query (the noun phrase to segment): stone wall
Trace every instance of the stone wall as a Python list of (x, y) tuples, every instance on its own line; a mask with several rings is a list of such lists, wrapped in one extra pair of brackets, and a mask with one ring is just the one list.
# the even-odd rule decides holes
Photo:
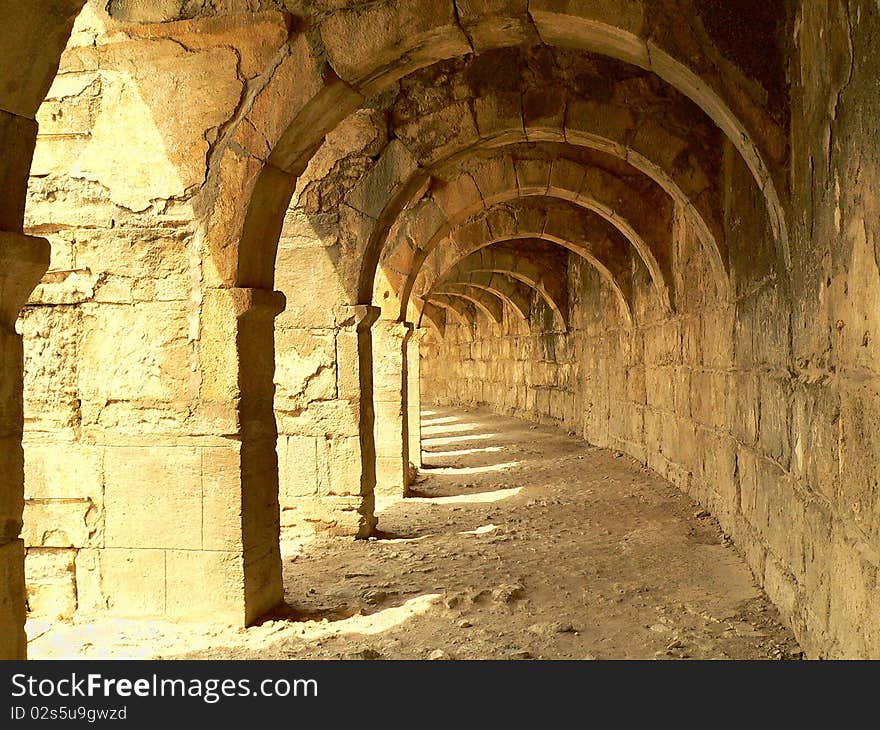
[(355, 301), (350, 282), (357, 277), (366, 228), (372, 220), (352, 205), (370, 184), (380, 190), (385, 181), (374, 172), (389, 143), (386, 116), (370, 108), (349, 115), (323, 142), (296, 184), (281, 230), (275, 269), (275, 287), (286, 296), (287, 308), (275, 323), (275, 370), (281, 516), (286, 539), (307, 538), (322, 530), (338, 534), (366, 536), (375, 524), (372, 509), (375, 469), (373, 440), (372, 347), (374, 324), (380, 312), (376, 307), (350, 305)]
[[(578, 256), (566, 255), (568, 332), (541, 299), (533, 298), (529, 325), (506, 312), (500, 329), (481, 318), (470, 333), (449, 318), (446, 339), (425, 345), (423, 384), (437, 400), (474, 402), (557, 423), (600, 445), (628, 452), (712, 508), (814, 656), (877, 656), (880, 511), (877, 437), (880, 268), (877, 251), (877, 64), (872, 54), (880, 29), (876, 2), (763, 3), (760, 27), (746, 29), (716, 3), (665, 0), (651, 3), (501, 2), (486, 10), (453, 2), (289, 3), (247, 1), (135, 3), (90, 1), (80, 17), (38, 119), (40, 129), (28, 182), (37, 107), (53, 78), (59, 49), (82, 2), (33, 1), (18, 15), (46, 32), (2, 44), (22, 82), (0, 87), (1, 192), (0, 221), (1, 468), (0, 621), (13, 638), (4, 654), (21, 655), (21, 473), (26, 472), (25, 530), (31, 609), (58, 614), (92, 611), (247, 621), (280, 600), (279, 521), (293, 530), (323, 528), (364, 536), (374, 527), (373, 489), (396, 491), (414, 454), (413, 402), (395, 389), (419, 369), (397, 345), (437, 280), (456, 261), (446, 235), (468, 234), (466, 220), (482, 208), (483, 235), (460, 236), (459, 244), (551, 233), (537, 208), (506, 196), (581, 198), (567, 177), (578, 171), (556, 146), (590, 148), (568, 159), (622, 178), (595, 202), (619, 225), (634, 217), (654, 280), (620, 252), (622, 240), (551, 217), (573, 234), (564, 241), (613, 265), (633, 319), (621, 317), (620, 300)], [(13, 332), (20, 305), (47, 263), (44, 236), (52, 242), (52, 265), (20, 319)], [(21, 449), (21, 360), (25, 360), (25, 461)], [(671, 250), (665, 228), (673, 199), (677, 205)], [(654, 182), (636, 188), (629, 165)], [(490, 153), (497, 146), (519, 146), (513, 157)], [(666, 206), (644, 196), (658, 183)]]
[[(849, 294), (829, 269), (827, 283), (835, 289), (817, 298), (823, 305), (844, 308), (854, 295), (861, 298), (858, 339), (841, 341), (851, 322), (802, 313), (815, 305), (796, 289), (793, 294), (801, 313), (791, 317), (788, 281), (776, 273), (773, 241), (760, 213), (760, 201), (739, 158), (725, 150), (726, 234), (730, 252), (732, 289), (729, 298), (708, 269), (692, 231), (677, 218), (675, 236), (675, 314), (661, 315), (646, 281), (633, 281), (636, 303), (632, 330), (621, 320), (612, 292), (580, 257), (569, 254), (570, 332), (555, 332), (537, 296), (528, 325), (506, 310), (502, 328), (480, 315), (473, 330), (449, 320), (444, 339), (434, 331), (423, 343), (423, 398), (443, 404), (481, 404), (518, 417), (556, 424), (598, 446), (625, 452), (655, 470), (711, 510), (747, 560), (760, 584), (789, 620), (810, 656), (863, 657), (880, 654), (877, 517), (880, 504), (873, 474), (878, 462), (867, 424), (876, 418), (876, 381), (865, 352), (874, 340), (863, 302), (878, 300), (877, 280), (862, 263), (852, 269)], [(794, 246), (795, 272), (817, 243), (805, 228)], [(831, 354), (803, 346), (806, 338), (835, 343)], [(867, 180), (840, 177), (836, 185), (863, 190)], [(850, 238), (853, 248), (866, 245), (861, 226)]]
[[(260, 589), (280, 567), (277, 561), (277, 497), (274, 486), (262, 506), (263, 525), (251, 528), (242, 517), (246, 507), (242, 486), (245, 455), (260, 450), (259, 435), (246, 444), (238, 405), (246, 390), (258, 402), (257, 380), (272, 382), (271, 370), (242, 383), (237, 364), (248, 348), (241, 335), (247, 326), (249, 344), (259, 341), (263, 311), (268, 322), (283, 306), (240, 290), (214, 289), (211, 263), (203, 250), (199, 211), (212, 147), (252, 80), (289, 32), (281, 15), (247, 19), (249, 34), (235, 31), (240, 20), (118, 29), (95, 3), (80, 14), (56, 78), (36, 118), (41, 126), (31, 171), (25, 224), (27, 231), (50, 239), (51, 265), (17, 323), (25, 343), (25, 545), (29, 610), (52, 616), (101, 611), (138, 616), (202, 617), (219, 615), (241, 622), (270, 607), (281, 596), (259, 597)], [(264, 462), (274, 485), (274, 432)], [(244, 578), (249, 563), (259, 564), (253, 586)], [(271, 354), (271, 323), (265, 348)]]

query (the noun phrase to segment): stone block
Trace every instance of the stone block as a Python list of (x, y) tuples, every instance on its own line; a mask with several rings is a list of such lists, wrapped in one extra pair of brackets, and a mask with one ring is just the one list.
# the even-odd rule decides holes
[(279, 498), (282, 509), (288, 508), (301, 498), (316, 496), (318, 482), (317, 459), (318, 439), (314, 437), (280, 435), (278, 441), (279, 473)]
[(644, 378), (647, 403), (650, 407), (658, 410), (671, 412), (676, 410), (674, 406), (674, 382), (673, 378), (675, 371), (672, 367), (649, 367), (644, 369)]
[[(185, 301), (189, 298), (192, 287), (190, 253), (187, 248), (190, 240), (188, 232), (161, 228), (134, 227), (123, 229), (77, 231), (74, 241), (77, 266), (88, 270), (98, 281), (94, 289), (94, 300), (111, 303)], [(113, 256), (107, 256), (112, 249)]]
[(164, 550), (142, 549), (124, 549), (109, 547), (100, 552), (100, 565), (102, 590), (109, 612), (114, 615), (126, 617), (162, 617), (166, 612), (166, 554)]
[(202, 494), (202, 453), (196, 448), (151, 446), (142, 448), (130, 447), (107, 448), (105, 459), (105, 545), (116, 548), (198, 549), (202, 547)]
[(482, 96), (476, 99), (474, 103), (477, 125), (481, 139), (489, 140), (494, 144), (499, 145), (526, 141), (523, 123), (521, 94), (512, 92)]
[(35, 547), (56, 548), (77, 548), (89, 546), (93, 541), (92, 535), (98, 530), (98, 510), (89, 498), (29, 498), (25, 503), (22, 537), (28, 549)]
[(567, 109), (565, 92), (563, 88), (529, 89), (523, 96), (523, 124), (527, 138), (530, 143), (541, 142), (564, 142), (566, 138), (565, 126)]
[(27, 588), (28, 611), (31, 615), (56, 619), (71, 618), (76, 611), (77, 604), (75, 570), (75, 559), (77, 551), (72, 549), (28, 548), (25, 560), (25, 576)]
[[(199, 544), (194, 543), (188, 547), (202, 547), (207, 550), (223, 550), (230, 551), (241, 550), (243, 542), (242, 455), (239, 444), (232, 444), (226, 448), (217, 448), (205, 447), (201, 449), (201, 507), (193, 516), (201, 515), (201, 531)], [(194, 540), (194, 535), (190, 533), (188, 540)]]
[(526, 45), (534, 45), (538, 40), (535, 30), (528, 15), (526, 0), (491, 0), (487, 3), (483, 0), (457, 0), (456, 6), (461, 24), (466, 31), (477, 52), (509, 46)]
[(840, 471), (840, 396), (832, 389), (821, 385), (796, 387), (792, 396), (792, 473), (804, 480), (811, 490), (822, 495), (832, 503), (836, 501), (839, 487)]
[(287, 414), (281, 411), (277, 415), (279, 433), (318, 437), (355, 436), (359, 431), (360, 407), (359, 401), (337, 399), (329, 401), (313, 401), (304, 411)]
[(375, 494), (384, 496), (399, 497), (404, 496), (406, 481), (407, 471), (400, 456), (396, 457), (386, 457), (378, 456), (376, 460), (376, 481)]
[(16, 539), (0, 545), (0, 660), (21, 659), (26, 658), (26, 640), (24, 628), (25, 620), (26, 602), (24, 568), (24, 546), (22, 541)]
[(103, 591), (102, 583), (101, 560), (102, 550), (91, 548), (77, 550), (75, 561), (76, 594), (77, 602), (77, 613), (88, 616), (98, 614), (108, 609), (108, 601)]
[[(369, 6), (359, 6), (333, 13), (321, 26), (321, 37), (330, 57), (331, 64), (341, 78), (357, 87), (368, 87), (383, 71), (404, 58), (413, 70), (437, 58), (447, 58), (471, 53), (470, 44), (456, 21), (453, 3), (448, 0), (431, 0), (428, 4), (407, 0), (393, 3), (384, 2)], [(372, 28), (374, 32), (365, 34), (362, 28)]]
[(243, 559), (241, 554), (217, 551), (188, 550), (184, 551), (170, 550), (165, 553), (166, 587), (166, 598), (165, 613), (170, 619), (199, 620), (222, 624), (245, 625), (244, 577)]
[(378, 219), (399, 189), (417, 170), (418, 164), (405, 144), (398, 140), (394, 140), (385, 149), (374, 166), (361, 178), (359, 183), (349, 192), (346, 198), (347, 204), (374, 219)]
[(347, 497), (361, 494), (361, 477), (362, 473), (361, 444), (359, 436), (327, 438), (317, 441), (318, 491), (321, 496), (338, 496)]
[(728, 415), (728, 406), (729, 388), (728, 377), (725, 373), (706, 371), (694, 371), (691, 376), (691, 412), (695, 420), (708, 428), (721, 429), (726, 427)]
[(53, 498), (86, 499), (97, 505), (102, 504), (103, 486), (103, 447), (64, 442), (56, 443), (26, 443), (24, 447), (25, 455), (25, 493), (31, 498)]
[(760, 382), (760, 407), (759, 446), (767, 455), (782, 465), (783, 468), (788, 469), (791, 455), (791, 415), (790, 410), (791, 386), (787, 379), (763, 377)]
[(25, 341), (24, 387), (25, 391), (24, 412), (31, 432), (44, 431), (53, 432), (66, 431), (66, 439), (72, 438), (81, 420), (80, 394), (78, 383), (80, 360), (80, 341), (84, 334), (82, 313), (76, 308), (27, 307), (22, 314), (19, 325)]
[(336, 359), (335, 339), (331, 331), (276, 329), (275, 338), (276, 366), (275, 370), (276, 396), (276, 407), (281, 410), (292, 410), (300, 408), (314, 400), (330, 400), (337, 396), (336, 373), (337, 366)]
[(83, 419), (94, 424), (98, 420), (102, 407), (109, 401), (121, 401), (137, 399), (172, 400), (194, 395), (190, 390), (191, 365), (190, 360), (189, 325), (186, 310), (176, 303), (143, 303), (136, 307), (109, 305), (92, 307), (85, 315), (78, 364), (78, 385), (83, 401)]
[(757, 443), (760, 414), (760, 376), (750, 373), (736, 373), (733, 378), (732, 385), (732, 402), (730, 426), (731, 432), (741, 443), (752, 446)]
[(877, 426), (880, 420), (880, 393), (875, 387), (865, 386), (858, 388), (842, 388), (840, 393), (839, 442), (839, 470), (838, 491), (835, 504), (852, 524), (860, 529), (874, 545), (880, 539), (880, 492), (877, 487), (880, 476), (880, 463), (877, 456), (880, 451), (880, 431)]
[(793, 616), (798, 608), (798, 595), (797, 584), (793, 577), (788, 573), (776, 558), (768, 554), (765, 562), (762, 586), (770, 599), (780, 610), (783, 616)]

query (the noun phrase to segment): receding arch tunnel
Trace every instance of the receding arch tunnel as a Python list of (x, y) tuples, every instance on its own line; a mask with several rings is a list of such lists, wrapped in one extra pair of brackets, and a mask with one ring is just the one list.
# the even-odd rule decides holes
[[(640, 521), (653, 509), (683, 510), (670, 484), (698, 503), (735, 547), (723, 561), (747, 583), (749, 572), (810, 657), (879, 657), (877, 446), (870, 425), (878, 409), (875, 153), (869, 148), (880, 120), (870, 39), (880, 32), (878, 13), (868, 2), (726, 4), (707, 0), (378, 0), (375, 2), (101, 3), (98, 0), (38, 0), (0, 26), (0, 657), (23, 657), (27, 611), (99, 621), (107, 615), (212, 620), (247, 627), (285, 602), (292, 615), (352, 617), (385, 593), (358, 580), (375, 570), (402, 595), (425, 587), (382, 567), (351, 568), (341, 540), (377, 539), (379, 552), (405, 543), (427, 561), (522, 530), (525, 553), (548, 554), (537, 542), (544, 533), (575, 557), (601, 543), (601, 528), (618, 537), (615, 554), (636, 555), (671, 580), (699, 580), (719, 560), (702, 559), (701, 547), (675, 552), (690, 533), (710, 537), (695, 520), (656, 543)], [(434, 599), (386, 607), (414, 622), (430, 619)], [(470, 524), (490, 504), (509, 524)], [(588, 568), (572, 562), (557, 580), (586, 580)], [(511, 605), (529, 581), (490, 593)], [(630, 495), (601, 487), (601, 476), (634, 485)], [(430, 562), (434, 575), (454, 580), (447, 564)], [(303, 576), (317, 579), (315, 594), (301, 595)], [(326, 576), (349, 577), (335, 595)]]

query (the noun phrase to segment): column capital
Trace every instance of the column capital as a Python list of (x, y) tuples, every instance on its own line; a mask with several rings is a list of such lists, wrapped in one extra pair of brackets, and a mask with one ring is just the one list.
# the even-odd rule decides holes
[(46, 239), (28, 236), (20, 233), (0, 231), (0, 326), (10, 331), (14, 331), (15, 323), (22, 308), (48, 268), (50, 260), (50, 245)]
[(246, 315), (268, 316), (274, 318), (286, 309), (286, 297), (282, 292), (265, 289), (233, 287), (231, 288), (218, 290), (226, 293), (233, 312), (236, 318), (240, 318)]
[(379, 319), (374, 326), (374, 330), (386, 337), (399, 339), (405, 344), (409, 339), (414, 329), (414, 324), (407, 322), (402, 322), (398, 320)]
[(360, 332), (369, 330), (378, 320), (381, 314), (381, 308), (369, 305), (349, 305), (339, 307), (334, 310), (334, 319), (337, 327), (355, 329)]
[(413, 328), (410, 338), (410, 343), (419, 344), (428, 331), (429, 327), (420, 327), (412, 323), (406, 323)]
[(208, 288), (205, 293), (205, 299), (211, 301), (213, 307), (220, 307), (236, 319), (240, 319), (246, 316), (266, 316), (274, 318), (286, 308), (286, 297), (282, 292), (265, 289), (230, 287)]

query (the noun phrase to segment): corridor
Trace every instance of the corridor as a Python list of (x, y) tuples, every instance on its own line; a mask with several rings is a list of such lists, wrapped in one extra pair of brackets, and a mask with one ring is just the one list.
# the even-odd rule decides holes
[(284, 556), (285, 610), (247, 629), (117, 620), (55, 625), (40, 635), (38, 627), (30, 626), (30, 657), (136, 657), (236, 659), (531, 659), (797, 658), (801, 653), (790, 631), (779, 624), (777, 611), (755, 585), (744, 562), (710, 516), (672, 486), (626, 456), (590, 446), (551, 427), (539, 426), (477, 410), (432, 409), (423, 411), (423, 467), (409, 499), (379, 503), (379, 536), (363, 541), (320, 535)]

